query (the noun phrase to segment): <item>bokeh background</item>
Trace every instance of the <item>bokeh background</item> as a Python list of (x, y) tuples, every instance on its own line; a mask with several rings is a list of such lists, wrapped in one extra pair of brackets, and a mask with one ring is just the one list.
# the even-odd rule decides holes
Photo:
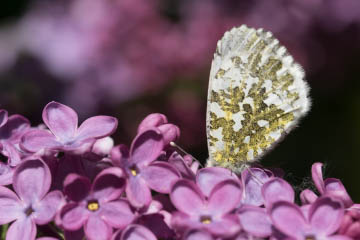
[(131, 0), (19, 0), (3, 2), (0, 11), (0, 105), (11, 113), (20, 113), (29, 118), (34, 125), (41, 123), (41, 112), (46, 103), (52, 100), (60, 101), (76, 109), (82, 120), (92, 115), (103, 114), (117, 116), (120, 124), (115, 136), (116, 142), (129, 144), (135, 133), (137, 125), (148, 113), (157, 112), (165, 113), (171, 122), (180, 126), (182, 135), (178, 144), (203, 162), (207, 157), (205, 126), (206, 100), (209, 70), (216, 42), (226, 30), (245, 23), (253, 27), (261, 27), (274, 33), (294, 57), (305, 69), (310, 86), (313, 105), (311, 112), (291, 134), (261, 161), (263, 165), (285, 169), (287, 179), (300, 188), (308, 185), (311, 163), (318, 161), (326, 163), (325, 176), (340, 178), (356, 202), (360, 201), (360, 71), (360, 0)]

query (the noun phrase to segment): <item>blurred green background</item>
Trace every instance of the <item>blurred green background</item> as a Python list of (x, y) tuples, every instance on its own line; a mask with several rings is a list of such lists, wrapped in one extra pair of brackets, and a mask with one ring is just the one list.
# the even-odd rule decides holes
[(288, 49), (295, 59), (303, 65), (311, 88), (312, 108), (310, 112), (293, 132), (260, 162), (266, 166), (282, 168), (286, 173), (286, 178), (299, 187), (307, 186), (311, 165), (315, 162), (325, 162), (325, 176), (340, 178), (355, 201), (360, 202), (360, 188), (356, 185), (359, 181), (360, 117), (360, 5), (358, 0), (302, 1), (269, 0), (257, 1), (210, 1), (112, 0), (34, 1), (20, 0), (3, 2), (0, 12), (0, 105), (12, 114), (19, 113), (29, 118), (34, 125), (41, 123), (41, 112), (46, 103), (52, 100), (60, 101), (73, 107), (79, 112), (82, 120), (92, 115), (103, 114), (116, 116), (120, 123), (114, 138), (117, 143), (129, 144), (135, 134), (137, 125), (148, 113), (161, 112), (168, 116), (169, 121), (178, 125), (182, 134), (179, 144), (198, 159), (205, 160), (208, 156), (206, 144), (205, 124), (207, 85), (210, 66), (216, 42), (227, 29), (245, 23), (253, 27), (262, 27), (273, 32)]

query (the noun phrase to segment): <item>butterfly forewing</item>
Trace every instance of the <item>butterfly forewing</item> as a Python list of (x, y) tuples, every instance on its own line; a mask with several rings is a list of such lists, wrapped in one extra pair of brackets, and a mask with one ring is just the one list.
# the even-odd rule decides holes
[(208, 94), (207, 115), (207, 133), (209, 153), (208, 165), (226, 166), (234, 171), (241, 171), (247, 162), (253, 162), (265, 153), (288, 132), (293, 128), (301, 117), (309, 110), (310, 102), (308, 95), (309, 88), (304, 80), (304, 73), (302, 69), (279, 43), (270, 32), (265, 32), (261, 29), (256, 30), (243, 25), (225, 33), (222, 39), (218, 42), (211, 69)]

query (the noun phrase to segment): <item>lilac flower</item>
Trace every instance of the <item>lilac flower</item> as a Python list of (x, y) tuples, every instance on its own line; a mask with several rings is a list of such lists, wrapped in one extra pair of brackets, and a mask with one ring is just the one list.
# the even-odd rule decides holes
[[(328, 178), (323, 181), (322, 170), (322, 163), (314, 163), (312, 166), (312, 178), (318, 191), (319, 191), (320, 195), (327, 195), (338, 199), (342, 201), (345, 207), (349, 207), (353, 205), (353, 202), (342, 183), (339, 179), (332, 178)], [(301, 194), (301, 198), (303, 203), (311, 203), (318, 198), (315, 193), (308, 189), (305, 189)]]
[(16, 166), (21, 160), (22, 155), (18, 148), (18, 145), (20, 141), (21, 137), (25, 132), (29, 130), (30, 124), (28, 120), (22, 116), (16, 114), (9, 117), (7, 111), (3, 110), (0, 110), (0, 148), (1, 153), (8, 157), (8, 162), (11, 167)]
[(182, 232), (193, 228), (206, 230), (215, 236), (224, 237), (232, 236), (240, 230), (240, 226), (238, 221), (234, 214), (230, 213), (240, 204), (241, 198), (241, 188), (239, 182), (232, 179), (227, 179), (215, 185), (208, 197), (202, 192), (200, 187), (193, 182), (185, 179), (180, 179), (172, 187), (170, 198), (172, 202), (179, 212), (174, 213), (172, 219), (172, 225), (177, 229)]
[(155, 161), (162, 152), (164, 145), (161, 132), (157, 129), (149, 129), (137, 135), (131, 145), (130, 152), (124, 145), (118, 148), (119, 153), (117, 155), (113, 153), (113, 156), (117, 156), (122, 158), (114, 159), (115, 164), (124, 169), (127, 175), (126, 195), (132, 205), (137, 208), (142, 208), (148, 206), (152, 200), (150, 188), (161, 193), (170, 193), (170, 188), (173, 182), (180, 178), (179, 172), (172, 166), (168, 163), (161, 161)]
[(134, 216), (127, 201), (123, 199), (118, 199), (123, 192), (125, 185), (125, 180), (123, 172), (120, 168), (108, 168), (99, 173), (92, 185), (88, 178), (75, 174), (69, 174), (65, 180), (64, 185), (64, 192), (70, 201), (63, 206), (59, 214), (61, 226), (66, 230), (71, 231), (79, 230), (83, 225), (85, 234), (88, 239), (106, 240), (110, 238), (112, 234), (112, 228), (116, 228), (123, 229), (134, 220)]
[(128, 226), (122, 231), (118, 230), (117, 233), (116, 231), (111, 239), (112, 240), (155, 240), (157, 239), (153, 233), (148, 229), (145, 227), (141, 225), (135, 224), (133, 224)]
[(62, 195), (60, 191), (55, 191), (48, 193), (51, 183), (51, 175), (49, 169), (45, 163), (41, 160), (35, 159), (37, 160), (26, 160), (18, 165), (14, 173), (13, 186), (15, 193), (4, 187), (0, 187), (0, 224), (5, 224), (14, 221), (8, 230), (6, 239), (10, 240), (12, 239), (16, 240), (21, 239), (28, 240), (35, 239), (36, 233), (37, 232), (36, 225), (41, 225), (46, 224), (53, 219), (60, 204), (62, 199)]
[(44, 122), (51, 132), (44, 130), (39, 130), (39, 129), (30, 131), (22, 137), (21, 147), (30, 152), (37, 152), (43, 149), (50, 149), (66, 151), (71, 151), (78, 150), (85, 145), (91, 144), (96, 140), (111, 135), (116, 130), (117, 124), (117, 118), (106, 116), (97, 116), (89, 118), (82, 123), (78, 129), (78, 117), (76, 113), (72, 108), (56, 102), (50, 102), (44, 108), (42, 117)]
[(137, 132), (139, 134), (149, 129), (156, 128), (162, 133), (163, 140), (164, 146), (168, 146), (170, 142), (175, 141), (179, 138), (180, 134), (180, 130), (179, 129), (176, 125), (168, 123), (168, 121), (165, 115), (157, 113), (153, 113), (144, 118), (142, 122), (140, 123), (138, 127)]
[(344, 214), (344, 209), (342, 203), (327, 197), (320, 197), (311, 205), (309, 209), (305, 212), (296, 205), (287, 201), (279, 201), (273, 204), (270, 214), (274, 226), (284, 234), (293, 239), (299, 240), (312, 239), (351, 239), (347, 237), (339, 235), (334, 235), (339, 228)]

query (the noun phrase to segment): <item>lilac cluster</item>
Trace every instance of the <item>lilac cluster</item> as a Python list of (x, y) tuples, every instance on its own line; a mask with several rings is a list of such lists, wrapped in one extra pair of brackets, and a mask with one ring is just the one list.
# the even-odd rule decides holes
[[(360, 239), (360, 204), (354, 204), (340, 180), (331, 178), (323, 179), (321, 163), (315, 163), (312, 168), (312, 176), (317, 193), (307, 188), (300, 193), (301, 204), (295, 203), (295, 193), (291, 185), (281, 178), (281, 174), (257, 167), (247, 169), (238, 175), (227, 169), (216, 167), (199, 168), (199, 163), (189, 155), (180, 155), (172, 146), (171, 142), (176, 141), (180, 134), (179, 128), (169, 122), (163, 114), (150, 114), (139, 125), (136, 136), (129, 147), (122, 144), (114, 146), (114, 141), (109, 137), (117, 128), (117, 119), (109, 116), (97, 116), (86, 119), (78, 128), (78, 116), (72, 108), (56, 102), (50, 102), (43, 110), (43, 121), (46, 126), (31, 127), (29, 121), (19, 115), (9, 116), (5, 110), (0, 110), (0, 139), (1, 153), (8, 160), (1, 163), (0, 180), (0, 225), (10, 224), (6, 234), (6, 240), (31, 239), (40, 239), (45, 240), (58, 239), (123, 240), (184, 239), (188, 240), (239, 239)], [(42, 230), (46, 226), (53, 231), (50, 237), (44, 237)]]

